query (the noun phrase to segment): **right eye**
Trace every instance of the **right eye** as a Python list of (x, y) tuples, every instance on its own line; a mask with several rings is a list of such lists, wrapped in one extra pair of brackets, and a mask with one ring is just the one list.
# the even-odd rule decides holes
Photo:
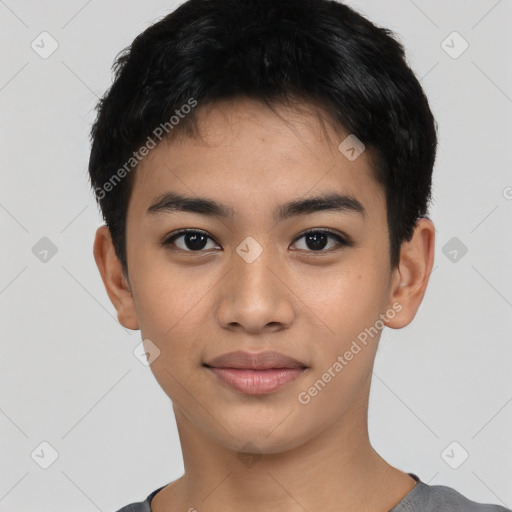
[[(184, 229), (172, 234), (163, 241), (161, 245), (174, 251), (173, 246), (177, 247), (181, 252), (204, 252), (205, 250), (219, 247), (213, 239), (206, 232), (199, 230)], [(209, 240), (215, 243), (212, 247), (207, 247)]]

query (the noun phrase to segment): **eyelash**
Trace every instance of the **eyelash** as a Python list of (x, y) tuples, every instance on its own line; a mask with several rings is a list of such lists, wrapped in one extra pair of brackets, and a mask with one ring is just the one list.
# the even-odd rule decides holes
[[(300, 250), (310, 253), (322, 254), (329, 253), (342, 248), (343, 247), (351, 247), (354, 245), (353, 241), (348, 238), (344, 237), (339, 234), (328, 229), (312, 229), (298, 235), (294, 240), (293, 243), (295, 243), (302, 238), (312, 234), (326, 234), (330, 237), (334, 238), (338, 243), (338, 246), (327, 250), (322, 249), (317, 251), (311, 250)], [(204, 231), (195, 229), (185, 229), (175, 232), (160, 243), (160, 245), (168, 248), (179, 238), (187, 234), (198, 234), (203, 235), (217, 243), (213, 238)], [(180, 252), (201, 254), (207, 252), (203, 249), (195, 251), (191, 250), (184, 250), (180, 248), (175, 249)]]

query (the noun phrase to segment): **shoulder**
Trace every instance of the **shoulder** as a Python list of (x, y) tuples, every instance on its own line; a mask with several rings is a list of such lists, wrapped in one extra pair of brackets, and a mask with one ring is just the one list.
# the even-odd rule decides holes
[(130, 504), (125, 506), (116, 512), (151, 512), (151, 499), (164, 487), (160, 487), (154, 491), (143, 501)]
[(454, 489), (441, 485), (430, 486), (420, 481), (419, 481), (409, 494), (395, 507), (389, 512), (477, 512), (511, 512), (510, 509), (497, 505), (478, 503), (470, 500)]
[(151, 510), (148, 506), (145, 501), (143, 502), (139, 502), (130, 504), (123, 507), (116, 512), (150, 512)]

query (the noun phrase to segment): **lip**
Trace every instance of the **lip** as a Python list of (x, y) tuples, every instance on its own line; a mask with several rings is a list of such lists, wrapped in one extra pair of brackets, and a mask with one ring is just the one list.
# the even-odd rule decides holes
[(275, 351), (266, 351), (257, 353), (253, 353), (241, 351), (236, 351), (221, 355), (205, 363), (209, 367), (259, 370), (278, 369), (307, 368), (305, 364), (295, 359)]
[(270, 393), (279, 389), (298, 378), (307, 368), (305, 364), (295, 359), (278, 352), (270, 351), (255, 353), (237, 351), (221, 355), (205, 363), (205, 367), (231, 388), (248, 395), (257, 395)]

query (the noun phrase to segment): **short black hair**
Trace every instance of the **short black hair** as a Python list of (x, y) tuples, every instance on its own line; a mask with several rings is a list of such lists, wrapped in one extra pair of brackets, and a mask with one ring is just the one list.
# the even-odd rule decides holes
[(337, 1), (323, 0), (188, 0), (136, 37), (131, 45), (118, 54), (113, 66), (113, 84), (97, 104), (97, 117), (91, 130), (90, 180), (124, 272), (128, 276), (126, 245), (126, 219), (135, 170), (140, 159), (139, 149), (156, 138), (168, 141), (178, 133), (193, 135), (196, 122), (194, 106), (243, 97), (258, 99), (267, 104), (282, 104), (294, 98), (322, 105), (330, 115), (334, 124), (353, 134), (371, 151), (375, 178), (385, 190), (391, 267), (398, 266), (402, 243), (411, 239), (418, 218), (427, 216), (431, 194), (432, 175), (437, 145), (437, 126), (422, 87), (407, 63), (403, 46), (391, 30), (377, 26), (352, 8)]

